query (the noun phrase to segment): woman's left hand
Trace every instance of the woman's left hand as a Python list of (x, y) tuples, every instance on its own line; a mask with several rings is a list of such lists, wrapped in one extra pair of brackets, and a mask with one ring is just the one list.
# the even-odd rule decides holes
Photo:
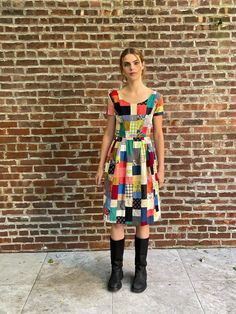
[(158, 170), (157, 174), (158, 178), (159, 188), (163, 187), (164, 185), (164, 170)]

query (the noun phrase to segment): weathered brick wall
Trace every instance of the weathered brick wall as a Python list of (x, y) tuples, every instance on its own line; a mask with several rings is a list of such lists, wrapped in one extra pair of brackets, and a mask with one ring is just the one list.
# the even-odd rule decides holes
[[(0, 57), (1, 74), (0, 107), (0, 245), (1, 251), (18, 251), (70, 249), (95, 249), (108, 247), (109, 227), (104, 224), (102, 217), (102, 188), (96, 186), (94, 181), (106, 115), (106, 98), (109, 89), (120, 87), (118, 60), (121, 50), (129, 46), (141, 48), (145, 54), (148, 72), (146, 83), (164, 95), (166, 115), (164, 119), (164, 128), (166, 144), (166, 183), (161, 192), (162, 204), (162, 221), (152, 227), (152, 247), (199, 246), (236, 246), (235, 179), (235, 116), (236, 91), (235, 82), (236, 40), (236, 0), (160, 0), (126, 1), (16, 0), (1, 0), (0, 33), (1, 44)], [(134, 229), (128, 228), (127, 245), (132, 245)]]

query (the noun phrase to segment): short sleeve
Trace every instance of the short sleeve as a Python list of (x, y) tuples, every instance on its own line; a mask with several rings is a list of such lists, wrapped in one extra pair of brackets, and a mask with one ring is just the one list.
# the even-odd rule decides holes
[(155, 105), (155, 110), (153, 116), (163, 115), (164, 113), (164, 106), (163, 97), (161, 94), (159, 98), (157, 98)]
[(107, 107), (107, 115), (114, 115), (115, 114), (114, 109), (114, 105), (109, 99)]
[(107, 108), (107, 115), (115, 115), (114, 105), (111, 94), (110, 92), (109, 94)]

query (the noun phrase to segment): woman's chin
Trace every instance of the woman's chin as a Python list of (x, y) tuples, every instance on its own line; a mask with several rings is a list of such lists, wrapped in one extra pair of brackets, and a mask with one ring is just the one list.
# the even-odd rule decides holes
[(139, 81), (141, 78), (141, 76), (134, 75), (129, 77), (128, 76), (128, 81), (132, 82), (135, 81)]

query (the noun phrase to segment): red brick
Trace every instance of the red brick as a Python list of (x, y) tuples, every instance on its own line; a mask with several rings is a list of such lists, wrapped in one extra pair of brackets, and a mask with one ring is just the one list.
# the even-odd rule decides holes
[[(235, 247), (236, 243), (236, 238), (235, 240), (231, 239), (233, 240), (223, 240), (221, 241), (222, 245), (222, 246), (226, 247), (227, 246)], [(234, 236), (235, 238), (235, 235)]]
[(32, 237), (15, 237), (17, 238), (13, 238), (13, 242), (18, 243), (16, 242), (21, 243), (30, 242), (30, 243), (34, 242), (34, 238)]
[(1, 236), (0, 239), (0, 243), (7, 244), (7, 243), (11, 243), (11, 241), (12, 243), (11, 238), (7, 237), (6, 238)]
[(89, 244), (87, 243), (67, 243), (66, 246), (67, 249), (77, 249), (82, 250), (80, 249), (88, 250), (89, 248)]
[(22, 245), (20, 244), (0, 244), (0, 252), (17, 252), (21, 251)]
[(156, 240), (154, 241), (153, 241), (156, 248), (163, 247), (169, 248), (174, 247), (175, 247), (176, 243), (176, 240)]
[(44, 244), (38, 243), (33, 243), (29, 244), (22, 244), (22, 248), (21, 251), (42, 251), (43, 245)]
[(103, 249), (108, 249), (110, 246), (109, 242), (96, 242), (90, 241), (89, 244), (89, 248), (92, 249), (100, 250)]

